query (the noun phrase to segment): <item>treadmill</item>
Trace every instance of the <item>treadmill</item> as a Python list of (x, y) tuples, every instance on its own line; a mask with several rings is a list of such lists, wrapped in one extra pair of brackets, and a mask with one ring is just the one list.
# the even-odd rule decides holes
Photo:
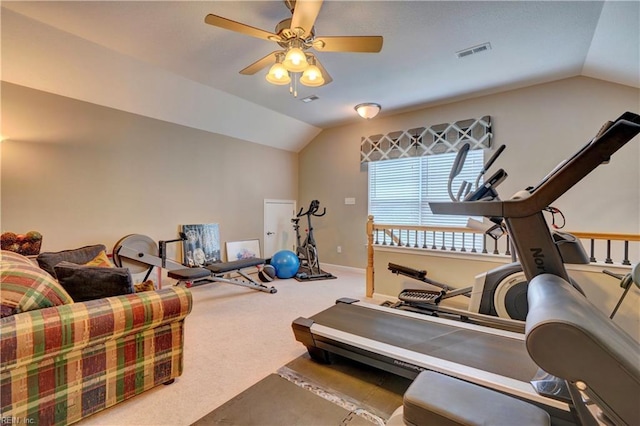
[[(543, 178), (539, 184), (518, 193), (506, 201), (493, 200), (485, 201), (476, 193), (473, 201), (429, 203), (435, 214), (457, 214), (503, 218), (528, 281), (530, 305), (538, 306), (537, 311), (527, 317), (526, 335), (485, 326), (408, 312), (350, 299), (339, 299), (335, 305), (309, 318), (297, 318), (292, 324), (295, 338), (306, 346), (311, 357), (318, 362), (329, 362), (333, 353), (412, 379), (425, 370), (436, 372), (516, 398), (542, 408), (551, 416), (553, 424), (588, 423), (583, 395), (593, 389), (571, 378), (572, 369), (585, 367), (576, 359), (588, 359), (592, 364), (587, 366), (589, 370), (605, 369), (594, 381), (595, 388), (602, 389), (596, 381), (605, 381), (604, 390), (589, 396), (614, 424), (640, 424), (640, 412), (636, 399), (640, 392), (639, 344), (593, 307), (580, 307), (567, 314), (562, 306), (555, 306), (550, 296), (562, 301), (564, 296), (554, 294), (554, 288), (570, 281), (558, 249), (554, 242), (542, 212), (548, 206), (597, 167), (609, 161), (611, 155), (640, 133), (640, 115), (627, 112), (614, 121), (606, 123), (594, 138)], [(578, 339), (555, 353), (553, 340), (540, 338), (539, 326), (546, 324), (567, 328), (569, 323), (576, 328), (584, 326), (590, 339), (599, 342), (595, 347)], [(532, 296), (533, 278), (542, 283), (535, 288), (549, 288)], [(569, 298), (579, 297), (578, 303), (589, 304), (584, 297), (570, 294)], [(611, 402), (610, 392), (615, 392), (615, 402)], [(616, 390), (612, 383), (624, 384)], [(576, 317), (557, 319), (565, 314)], [(571, 291), (579, 294), (570, 284)], [(479, 187), (479, 191), (491, 188)]]

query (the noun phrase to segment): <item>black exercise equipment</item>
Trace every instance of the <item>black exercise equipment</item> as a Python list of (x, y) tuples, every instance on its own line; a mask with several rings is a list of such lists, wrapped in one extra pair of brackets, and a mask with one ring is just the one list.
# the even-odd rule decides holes
[(165, 240), (159, 241), (157, 245), (154, 240), (147, 236), (139, 234), (129, 234), (117, 241), (112, 251), (114, 264), (119, 267), (127, 267), (133, 275), (147, 271), (144, 280), (148, 278), (155, 267), (171, 270), (183, 269), (185, 266), (166, 257), (166, 248), (168, 243), (182, 242), (187, 238), (182, 232), (179, 239)]
[[(130, 234), (120, 239), (115, 245), (113, 251), (114, 264), (119, 267), (127, 267), (133, 273), (141, 273), (147, 270), (145, 281), (155, 267), (166, 269), (168, 277), (177, 280), (176, 285), (183, 284), (188, 287), (214, 282), (219, 282), (241, 286), (260, 291), (271, 293), (277, 293), (276, 287), (268, 287), (255, 280), (242, 270), (251, 267), (256, 267), (265, 263), (264, 259), (255, 258), (251, 259), (243, 259), (231, 262), (210, 264), (204, 267), (187, 267), (166, 257), (166, 247), (167, 243), (181, 242), (187, 239), (184, 233), (180, 233), (180, 238), (172, 240), (159, 241), (158, 245), (148, 236), (137, 234)], [(232, 277), (232, 273), (239, 274), (244, 280)]]
[[(546, 411), (513, 397), (497, 392), (489, 392), (484, 388), (465, 381), (458, 380), (452, 377), (431, 371), (425, 371), (418, 376), (404, 394), (403, 410), (395, 413), (385, 425), (390, 426), (405, 424), (414, 425), (449, 425), (456, 424), (502, 426), (525, 425), (550, 425), (550, 416)], [(484, 412), (481, 420), (478, 414)]]
[(448, 181), (447, 188), (451, 201), (474, 201), (488, 199), (496, 199), (498, 195), (495, 188), (506, 179), (507, 173), (501, 168), (495, 173), (481, 186), (480, 180), (505, 149), (506, 145), (501, 145), (487, 162), (484, 164), (475, 181), (475, 187), (469, 182), (463, 181), (455, 197), (453, 194), (452, 185), (455, 178), (459, 175), (463, 168), (466, 157), (470, 147), (470, 143), (464, 143), (458, 152), (451, 169)]
[[(457, 289), (430, 279), (426, 277), (426, 271), (395, 264), (389, 264), (389, 270), (394, 273), (403, 275), (443, 289), (438, 291), (419, 289), (404, 289), (398, 296), (399, 302), (387, 305), (396, 308), (431, 314), (446, 313), (456, 316), (459, 310), (439, 306), (440, 301), (460, 295), (470, 297), (468, 311), (483, 314), (524, 321), (528, 312), (527, 292), (528, 282), (520, 264), (516, 261), (515, 250), (512, 250), (512, 263), (495, 268), (476, 276), (473, 286)], [(506, 179), (507, 174), (502, 168), (481, 185), (480, 180), (506, 148), (502, 144), (483, 166), (475, 180), (475, 185), (463, 180), (455, 197), (453, 193), (453, 182), (462, 170), (470, 147), (470, 143), (465, 143), (458, 152), (452, 166), (447, 184), (448, 193), (452, 202), (469, 201), (482, 201), (499, 200), (499, 195), (495, 188)], [(579, 264), (589, 264), (589, 258), (579, 240), (570, 234), (554, 231), (553, 238), (560, 252), (564, 263)], [(468, 226), (484, 230), (485, 234), (496, 240), (505, 234), (503, 217), (492, 217), (482, 223), (469, 217)], [(468, 316), (462, 315), (462, 320), (468, 320)], [(571, 281), (578, 288), (577, 284)]]
[[(510, 321), (494, 320), (485, 316), (488, 315), (508, 319), (523, 321), (526, 316), (526, 286), (523, 297), (521, 288), (513, 288), (527, 282), (521, 267), (518, 263), (508, 264), (491, 270), (476, 277), (480, 294), (473, 294), (473, 299), (477, 301), (474, 309), (465, 310), (441, 305), (442, 300), (459, 296), (471, 297), (475, 287), (468, 287), (456, 289), (450, 287), (446, 284), (427, 278), (427, 270), (418, 270), (389, 262), (388, 268), (392, 273), (405, 276), (430, 285), (440, 288), (440, 290), (432, 290), (409, 288), (402, 290), (398, 296), (398, 302), (386, 302), (385, 305), (392, 308), (431, 315), (457, 319), (468, 322), (501, 328), (508, 330), (520, 332), (524, 332), (524, 324)], [(495, 293), (497, 289), (505, 293)], [(475, 318), (475, 313), (482, 314)]]
[[(296, 279), (305, 281), (337, 278), (331, 274), (321, 270), (320, 263), (316, 243), (313, 232), (313, 227), (311, 221), (311, 216), (322, 217), (327, 213), (324, 207), (322, 213), (318, 213), (320, 204), (319, 200), (312, 200), (306, 212), (301, 208), (295, 218), (291, 219), (296, 235), (296, 253), (300, 261), (300, 272), (296, 275)], [(299, 221), (302, 216), (307, 216), (307, 224), (306, 237), (301, 244), (300, 228)]]
[[(388, 268), (392, 273), (405, 276), (440, 288), (440, 291), (420, 289), (404, 289), (398, 296), (399, 302), (388, 305), (395, 308), (412, 310), (416, 312), (424, 311), (429, 314), (442, 313), (459, 316), (459, 310), (439, 305), (443, 300), (460, 295), (470, 297), (468, 311), (483, 314), (523, 321), (525, 320), (528, 310), (527, 294), (528, 282), (519, 262), (514, 262), (491, 269), (476, 276), (473, 286), (457, 289), (446, 284), (427, 278), (427, 270), (417, 270), (406, 266), (389, 263)], [(565, 264), (589, 264), (588, 256), (579, 240), (571, 234), (553, 231), (553, 239)], [(571, 278), (571, 284), (583, 293), (579, 285)]]
[(613, 319), (618, 310), (633, 284), (640, 289), (640, 262), (632, 267), (631, 272), (625, 275), (617, 274), (607, 270), (603, 270), (602, 272), (608, 275), (620, 280), (620, 287), (624, 289), (609, 318)]
[[(298, 317), (292, 325), (296, 339), (305, 345), (314, 360), (329, 361), (332, 354), (339, 354), (412, 379), (427, 369), (453, 378), (446, 386), (453, 386), (453, 395), (470, 383), (478, 403), (472, 415), (478, 424), (488, 424), (496, 391), (543, 409), (555, 423), (597, 424), (596, 416), (613, 425), (640, 425), (640, 412), (637, 398), (640, 393), (639, 344), (592, 304), (570, 283), (562, 258), (543, 215), (543, 210), (600, 165), (607, 162), (614, 153), (640, 133), (640, 116), (634, 113), (625, 113), (613, 122), (607, 122), (594, 138), (571, 157), (559, 165), (536, 186), (520, 192), (509, 200), (471, 201), (430, 203), (435, 214), (454, 214), (503, 218), (528, 282), (528, 311), (525, 335), (472, 324), (392, 309), (351, 300), (343, 300), (308, 319)], [(438, 404), (436, 408), (414, 400), (411, 424), (420, 424), (435, 411), (453, 416), (451, 404)], [(524, 411), (506, 402), (514, 424), (523, 424)], [(457, 418), (448, 417), (452, 424), (471, 424)], [(539, 369), (553, 376), (544, 379)]]
[[(243, 271), (250, 267), (257, 267), (264, 264), (266, 260), (259, 258), (252, 258), (248, 259), (241, 259), (234, 261), (223, 263), (215, 263), (204, 266), (211, 274), (208, 280), (247, 287), (256, 290), (271, 293), (276, 293), (277, 289), (273, 286), (269, 287), (255, 280)], [(243, 280), (230, 276), (231, 273), (237, 273), (245, 279)], [(200, 284), (201, 282), (192, 284), (195, 285)]]

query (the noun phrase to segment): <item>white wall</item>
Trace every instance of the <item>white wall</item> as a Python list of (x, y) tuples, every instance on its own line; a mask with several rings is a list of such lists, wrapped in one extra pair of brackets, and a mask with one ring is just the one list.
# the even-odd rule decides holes
[[(504, 167), (510, 177), (499, 187), (503, 198), (537, 182), (559, 163), (592, 138), (604, 122), (616, 118), (625, 111), (640, 112), (640, 90), (583, 76), (559, 81), (366, 121), (357, 124), (325, 130), (300, 153), (300, 206), (318, 198), (327, 208), (327, 215), (313, 223), (322, 262), (364, 268), (366, 264), (367, 172), (360, 172), (359, 151), (361, 137), (422, 126), (427, 126), (490, 115), (493, 123), (494, 147), (505, 144), (507, 149), (495, 167)], [(637, 137), (614, 156), (610, 164), (600, 167), (560, 198), (554, 205), (563, 211), (567, 219), (566, 230), (601, 232), (640, 233), (640, 145)], [(356, 205), (344, 205), (344, 197), (356, 197)], [(338, 254), (336, 248), (340, 244), (343, 253)]]
[(101, 106), (6, 83), (2, 83), (2, 134), (12, 136), (1, 143), (1, 231), (25, 232), (38, 229), (43, 235), (43, 250), (52, 251), (73, 248), (88, 244), (103, 243), (110, 249), (122, 237), (132, 233), (148, 235), (156, 241), (176, 238), (180, 223), (220, 223), (221, 242), (263, 238), (263, 199), (296, 199), (298, 177), (297, 154)]

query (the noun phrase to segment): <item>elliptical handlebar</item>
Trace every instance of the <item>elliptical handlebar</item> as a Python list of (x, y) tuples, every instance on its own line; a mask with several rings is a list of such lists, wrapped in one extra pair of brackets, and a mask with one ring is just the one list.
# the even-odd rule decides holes
[(448, 181), (447, 189), (448, 189), (449, 196), (452, 201), (460, 201), (460, 199), (468, 193), (470, 184), (464, 180), (458, 191), (457, 196), (453, 196), (452, 186), (453, 180), (459, 175), (463, 168), (470, 147), (470, 143), (464, 143), (459, 150), (457, 154), (451, 169)]
[(480, 172), (477, 177), (476, 180), (475, 184), (476, 188), (478, 188), (481, 177), (484, 175), (506, 148), (506, 145), (502, 144), (496, 151), (485, 164)]
[(634, 113), (627, 112), (614, 121), (612, 125), (606, 125), (595, 137), (568, 159), (562, 162), (536, 186), (519, 192), (506, 202), (501, 200), (449, 202), (429, 202), (431, 211), (436, 214), (448, 214), (472, 216), (498, 217), (503, 218), (528, 281), (541, 274), (550, 274), (558, 276), (566, 281), (570, 280), (562, 259), (550, 232), (549, 227), (543, 215), (543, 211), (576, 184), (600, 165), (609, 161), (611, 155), (640, 133), (640, 116)]
[(506, 201), (496, 200), (479, 202), (475, 201), (449, 202), (429, 202), (433, 214), (451, 214), (492, 217), (526, 217), (538, 213), (551, 204), (578, 182), (600, 165), (609, 161), (611, 155), (640, 133), (640, 115), (633, 113), (627, 112), (614, 121), (611, 125), (606, 124), (596, 137), (589, 142), (568, 159), (561, 163), (536, 186), (532, 188), (519, 193), (511, 199)]
[(452, 166), (448, 181), (447, 187), (450, 199), (455, 202), (464, 201), (471, 201), (487, 199), (496, 199), (498, 195), (495, 188), (506, 179), (507, 174), (502, 168), (489, 178), (484, 185), (480, 185), (480, 180), (482, 177), (507, 147), (503, 143), (483, 166), (475, 180), (475, 187), (471, 182), (463, 181), (456, 195), (453, 194), (452, 186), (454, 178), (459, 175), (463, 168), (470, 147), (470, 143), (465, 143), (459, 150)]

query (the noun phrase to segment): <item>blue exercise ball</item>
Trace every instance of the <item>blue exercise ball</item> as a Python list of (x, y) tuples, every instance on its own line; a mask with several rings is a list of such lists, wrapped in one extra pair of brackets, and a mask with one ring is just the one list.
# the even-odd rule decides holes
[(276, 270), (276, 276), (281, 279), (286, 279), (294, 277), (298, 271), (300, 265), (300, 261), (297, 255), (293, 252), (289, 250), (282, 250), (275, 253), (272, 257), (270, 263)]

